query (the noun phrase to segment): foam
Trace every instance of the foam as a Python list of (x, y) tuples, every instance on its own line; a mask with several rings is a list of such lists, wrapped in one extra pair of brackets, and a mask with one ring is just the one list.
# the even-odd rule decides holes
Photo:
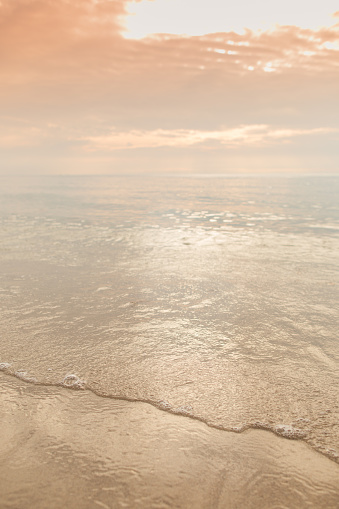
[(38, 382), (36, 378), (29, 375), (26, 371), (22, 370), (19, 370), (14, 372), (14, 375), (18, 378), (24, 381), (31, 383), (36, 383)]
[(21, 369), (15, 371), (10, 363), (5, 362), (1, 362), (3, 363), (0, 363), (0, 371), (5, 372), (3, 373), (9, 374), (23, 381), (35, 384), (38, 383), (37, 379), (34, 377), (29, 375), (25, 370)]
[(195, 418), (192, 412), (193, 411), (193, 407), (189, 405), (184, 405), (179, 407), (175, 407), (171, 405), (171, 404), (164, 400), (160, 400), (156, 402), (155, 403), (155, 404), (150, 401), (150, 405), (151, 403), (154, 407), (155, 406), (161, 410), (167, 411), (174, 414)]
[(84, 390), (86, 387), (86, 383), (85, 381), (80, 379), (77, 375), (73, 374), (67, 374), (64, 378), (60, 385), (61, 385), (68, 388), (78, 390)]
[(296, 428), (295, 428), (291, 425), (281, 424), (277, 424), (273, 429), (276, 433), (286, 438), (294, 439), (303, 438), (307, 435), (301, 430)]
[(1, 364), (0, 362), (0, 371), (4, 371), (5, 372), (9, 370), (10, 370), (11, 366), (11, 364), (6, 362), (2, 362)]
[[(3, 373), (17, 378), (27, 383), (45, 386), (60, 386), (67, 389), (78, 390), (88, 390), (97, 396), (120, 401), (145, 403), (165, 412), (194, 420), (202, 423), (213, 429), (240, 434), (250, 430), (264, 430), (286, 439), (293, 440), (299, 440), (307, 442), (316, 450), (330, 459), (338, 463), (339, 461), (339, 454), (335, 449), (321, 446), (309, 440), (307, 433), (291, 424), (280, 423), (276, 424), (259, 421), (245, 422), (235, 426), (226, 426), (221, 423), (215, 422), (195, 414), (193, 407), (190, 405), (185, 405), (176, 406), (170, 403), (166, 400), (156, 400), (130, 397), (122, 395), (106, 394), (99, 391), (77, 375), (73, 373), (69, 373), (65, 375), (61, 382), (52, 383), (39, 381), (22, 369), (15, 371), (10, 363), (2, 362), (0, 365), (0, 369)], [(300, 418), (295, 421), (301, 423), (303, 422), (308, 423), (309, 419)]]

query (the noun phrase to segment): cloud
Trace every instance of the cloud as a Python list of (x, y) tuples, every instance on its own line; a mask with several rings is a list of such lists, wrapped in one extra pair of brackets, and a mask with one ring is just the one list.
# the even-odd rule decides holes
[(184, 158), (186, 152), (209, 153), (242, 147), (296, 146), (296, 140), (311, 137), (331, 140), (338, 127), (339, 24), (317, 30), (304, 29), (294, 26), (277, 26), (274, 30), (214, 33), (195, 37), (160, 34), (140, 40), (124, 39), (123, 34), (126, 12), (126, 0), (1, 0), (0, 5), (0, 111), (8, 118), (0, 120), (0, 146), (14, 161), (32, 147), (29, 157), (48, 159), (62, 154), (66, 157), (74, 152), (93, 157), (101, 151), (118, 157), (117, 150), (129, 155), (138, 148), (153, 153), (158, 149), (181, 150)]
[[(2, 0), (0, 7), (0, 40), (2, 49), (2, 67), (11, 69), (20, 66), (24, 79), (26, 74), (28, 65), (32, 65), (36, 72), (49, 63), (49, 67), (58, 71), (67, 71), (70, 63), (77, 67), (76, 57), (81, 55), (82, 51), (86, 50), (83, 55), (82, 62), (86, 58), (91, 58), (92, 54), (89, 44), (92, 42), (97, 43), (105, 39), (115, 40), (122, 28), (121, 21), (125, 11), (123, 0), (97, 0)], [(32, 73), (27, 73), (27, 78), (31, 79)]]
[(51, 88), (54, 84), (67, 84), (70, 89), (82, 84), (87, 92), (101, 84), (117, 81), (124, 83), (137, 77), (145, 82), (145, 73), (160, 81), (162, 77), (174, 82), (214, 72), (225, 78), (230, 74), (269, 73), (284, 73), (302, 69), (307, 72), (321, 72), (338, 68), (339, 32), (338, 24), (318, 30), (309, 30), (291, 26), (285, 26), (264, 32), (253, 32), (247, 29), (242, 35), (232, 32), (190, 37), (173, 36), (161, 34), (140, 40), (125, 40), (122, 35), (126, 14), (126, 0), (3, 0), (0, 5), (0, 43), (2, 50), (0, 69), (3, 83), (20, 85), (37, 82)]
[[(0, 63), (0, 107), (4, 114), (26, 115), (30, 119), (51, 121), (76, 126), (79, 122), (89, 135), (95, 134), (90, 118), (99, 116), (102, 122), (122, 130), (172, 128), (217, 129), (222, 125), (275, 123), (281, 125), (288, 120), (294, 123), (304, 115), (304, 123), (316, 121), (328, 125), (328, 105), (337, 101), (337, 81), (339, 70), (339, 24), (316, 31), (290, 26), (264, 32), (219, 33), (193, 37), (184, 37), (162, 34), (139, 40), (125, 40), (121, 34), (126, 8), (124, 0), (107, 1), (77, 0), (3, 0), (0, 6), (0, 45), (2, 52)], [(321, 111), (311, 113), (320, 101), (324, 106)]]
[(262, 147), (270, 144), (291, 142), (295, 138), (299, 137), (318, 136), (339, 133), (339, 128), (324, 127), (303, 129), (296, 129), (283, 127), (277, 128), (273, 126), (263, 124), (241, 125), (227, 129), (223, 128), (218, 130), (178, 129), (165, 129), (143, 130), (134, 129), (126, 131), (116, 129), (102, 130), (101, 134), (84, 136), (81, 129), (70, 129), (66, 126), (51, 123), (43, 125), (29, 125), (24, 119), (7, 117), (0, 117), (0, 147), (4, 149), (12, 149), (24, 147), (43, 147), (62, 146), (75, 149), (79, 152), (96, 152), (129, 151), (135, 149), (144, 149), (167, 148), (178, 149), (194, 147), (198, 150), (219, 150), (223, 148), (236, 148), (249, 146)]
[(151, 131), (143, 131), (133, 130), (128, 132), (114, 131), (107, 135), (90, 137), (84, 138), (87, 150), (92, 151), (102, 151), (129, 150), (139, 148), (153, 148), (166, 147), (179, 148), (195, 146), (199, 146), (203, 148), (218, 148), (223, 145), (230, 148), (250, 145), (261, 146), (268, 143), (273, 143), (290, 140), (294, 137), (326, 134), (331, 133), (339, 133), (339, 129), (327, 128), (303, 129), (275, 129), (267, 125), (243, 125), (231, 129), (215, 131), (205, 131), (178, 129), (176, 130), (167, 130), (159, 129)]

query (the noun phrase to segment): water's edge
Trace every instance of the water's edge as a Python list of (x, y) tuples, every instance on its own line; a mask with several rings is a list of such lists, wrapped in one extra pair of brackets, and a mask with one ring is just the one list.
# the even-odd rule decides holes
[(140, 403), (149, 405), (163, 412), (181, 417), (185, 417), (203, 424), (212, 429), (240, 434), (250, 430), (259, 430), (266, 431), (280, 438), (302, 442), (312, 451), (325, 457), (339, 465), (339, 456), (335, 453), (318, 449), (308, 442), (303, 435), (296, 430), (290, 430), (288, 426), (276, 429), (259, 422), (245, 424), (238, 427), (228, 427), (213, 423), (202, 417), (193, 414), (184, 408), (173, 408), (165, 401), (157, 401), (130, 397), (122, 395), (106, 394), (86, 385), (86, 382), (82, 381), (77, 375), (71, 374), (65, 376), (64, 380), (58, 383), (41, 382), (32, 377), (27, 376), (26, 372), (22, 371), (16, 372), (12, 369), (10, 363), (0, 363), (0, 376), (7, 376), (15, 378), (20, 381), (27, 384), (44, 387), (51, 387), (67, 389), (74, 391), (82, 391), (89, 392), (100, 398), (102, 398), (133, 403)]

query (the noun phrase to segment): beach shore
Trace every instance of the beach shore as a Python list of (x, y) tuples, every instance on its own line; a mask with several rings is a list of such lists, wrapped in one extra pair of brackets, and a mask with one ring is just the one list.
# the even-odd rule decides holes
[(173, 415), (144, 403), (135, 403), (99, 397), (88, 391), (77, 391), (59, 387), (45, 387), (27, 383), (0, 373), (0, 450), (1, 456), (0, 479), (0, 505), (4, 508), (27, 509), (92, 508), (96, 507), (109, 508), (238, 508), (337, 508), (339, 501), (339, 465), (315, 451), (302, 441), (285, 439), (263, 430), (250, 430), (239, 434), (213, 429), (189, 417)]

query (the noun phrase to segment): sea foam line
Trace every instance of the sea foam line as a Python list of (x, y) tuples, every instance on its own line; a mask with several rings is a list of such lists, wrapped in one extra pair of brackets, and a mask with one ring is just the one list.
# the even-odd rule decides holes
[(192, 407), (188, 406), (173, 407), (171, 404), (164, 400), (150, 400), (141, 398), (137, 398), (121, 395), (105, 394), (93, 388), (75, 374), (66, 374), (62, 381), (53, 383), (51, 382), (42, 382), (33, 377), (29, 376), (26, 371), (22, 370), (15, 371), (10, 363), (4, 362), (0, 364), (0, 371), (7, 375), (14, 377), (26, 383), (47, 387), (62, 387), (66, 389), (79, 390), (86, 390), (101, 398), (123, 401), (134, 403), (142, 403), (153, 406), (159, 410), (175, 415), (192, 419), (202, 423), (210, 428), (226, 432), (241, 433), (252, 429), (268, 431), (279, 437), (291, 440), (302, 440), (319, 453), (338, 463), (339, 463), (339, 454), (333, 449), (329, 450), (319, 449), (308, 442), (306, 433), (299, 429), (287, 424), (277, 424), (274, 426), (259, 421), (243, 424), (239, 426), (228, 427), (214, 423), (202, 417), (195, 415), (191, 412)]

